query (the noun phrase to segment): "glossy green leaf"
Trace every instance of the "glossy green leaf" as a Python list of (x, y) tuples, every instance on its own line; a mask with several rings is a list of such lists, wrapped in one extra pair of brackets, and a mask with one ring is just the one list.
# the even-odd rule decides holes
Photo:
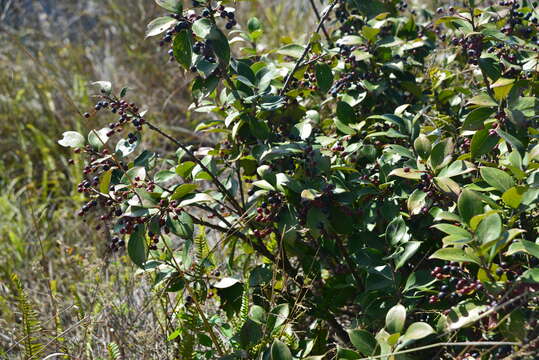
[(434, 329), (428, 324), (423, 322), (415, 322), (410, 325), (407, 329), (405, 333), (403, 334), (399, 340), (400, 342), (404, 343), (409, 341), (422, 339), (430, 335), (435, 333)]
[(320, 90), (325, 93), (332, 87), (333, 81), (333, 75), (331, 67), (325, 63), (321, 63), (316, 65), (315, 70), (316, 77), (318, 86)]
[(201, 18), (201, 19), (195, 21), (192, 26), (192, 32), (197, 36), (204, 39), (209, 35), (213, 27), (213, 25), (209, 19), (205, 18)]
[(85, 138), (79, 133), (74, 131), (68, 131), (63, 133), (63, 138), (60, 140), (58, 140), (58, 144), (65, 147), (80, 148), (84, 147), (84, 146), (86, 142)]
[(405, 322), (406, 318), (406, 309), (402, 304), (397, 304), (390, 309), (386, 315), (385, 322), (385, 328), (390, 334), (401, 333), (404, 327)]
[(268, 315), (267, 328), (272, 331), (278, 328), (285, 323), (289, 315), (290, 310), (288, 304), (284, 303), (276, 306), (272, 309)]
[(218, 60), (221, 67), (227, 67), (230, 61), (230, 47), (228, 39), (222, 31), (218, 27), (214, 26), (206, 37), (208, 46), (211, 46), (217, 56)]
[(428, 137), (423, 134), (420, 134), (416, 139), (414, 142), (414, 148), (415, 150), (422, 159), (427, 159), (430, 155), (432, 149), (432, 145)]
[(527, 188), (522, 186), (516, 186), (510, 188), (502, 194), (502, 199), (504, 203), (511, 207), (516, 209), (517, 208), (521, 205), (523, 198), (523, 197), (526, 192)]
[(483, 207), (481, 198), (473, 191), (468, 189), (464, 189), (460, 195), (458, 201), (458, 205), (459, 213), (463, 220), (468, 224), (473, 216), (483, 213)]
[(408, 210), (411, 215), (417, 215), (421, 213), (426, 204), (427, 194), (424, 192), (418, 189), (416, 189), (410, 196), (407, 201), (407, 206)]
[(195, 184), (180, 184), (174, 191), (170, 199), (173, 200), (177, 200), (181, 199), (187, 195), (194, 192), (197, 188), (198, 186)]
[(176, 60), (184, 69), (189, 70), (191, 66), (192, 62), (192, 35), (190, 29), (184, 29), (179, 32), (174, 38), (173, 45), (173, 53)]
[(514, 182), (513, 178), (504, 171), (495, 168), (487, 167), (481, 167), (480, 170), (481, 177), (490, 185), (500, 191), (504, 192), (513, 186), (514, 186)]
[(480, 222), (476, 232), (479, 241), (483, 244), (489, 243), (489, 242), (497, 240), (501, 236), (502, 230), (502, 221), (500, 216), (496, 212), (486, 217)]
[(502, 100), (506, 99), (515, 83), (515, 79), (499, 78), (497, 81), (492, 84), (491, 84), (490, 88), (493, 89), (495, 98), (499, 101)]
[(164, 32), (178, 22), (174, 18), (167, 16), (163, 16), (165, 17), (159, 17), (150, 22), (147, 26), (146, 35), (146, 37), (150, 37), (158, 35)]
[(337, 117), (341, 122), (345, 124), (349, 124), (355, 122), (356, 118), (355, 112), (351, 106), (345, 102), (341, 101), (340, 100), (337, 104)]
[(293, 358), (290, 350), (286, 344), (279, 340), (274, 340), (273, 344), (271, 346), (271, 360), (293, 360)]
[(402, 217), (398, 217), (391, 221), (388, 225), (385, 233), (386, 241), (392, 245), (396, 245), (400, 243), (405, 243), (411, 238), (408, 232), (408, 228)]
[(171, 231), (176, 235), (184, 239), (192, 239), (194, 232), (194, 226), (192, 218), (187, 212), (183, 211), (178, 215), (178, 218), (169, 217), (167, 221), (167, 225), (169, 226)]
[(479, 260), (475, 257), (473, 257), (466, 253), (463, 249), (459, 248), (443, 248), (438, 250), (428, 258), (434, 259), (438, 259), (447, 261), (466, 262), (470, 262), (480, 264)]
[(146, 261), (147, 257), (148, 248), (145, 235), (146, 231), (144, 225), (140, 224), (136, 226), (129, 239), (127, 247), (127, 251), (130, 258), (135, 264), (141, 268), (143, 268)]
[(365, 330), (359, 329), (352, 330), (347, 330), (351, 342), (354, 347), (366, 356), (372, 355), (373, 354), (377, 344), (376, 340), (373, 335), (369, 332)]
[(466, 117), (462, 126), (462, 130), (479, 130), (484, 128), (484, 121), (490, 117), (494, 113), (494, 109), (490, 107), (481, 107), (476, 109), (475, 109), (469, 113)]
[(487, 153), (491, 152), (495, 145), (498, 143), (499, 139), (496, 135), (490, 135), (488, 129), (477, 130), (473, 136), (471, 142), (471, 150), (472, 158), (476, 158)]
[(155, 0), (156, 3), (161, 7), (171, 12), (179, 14), (181, 13), (183, 8), (181, 0)]
[(539, 259), (539, 244), (534, 243), (530, 241), (524, 240), (520, 240), (520, 244), (521, 243), (524, 250), (529, 254)]

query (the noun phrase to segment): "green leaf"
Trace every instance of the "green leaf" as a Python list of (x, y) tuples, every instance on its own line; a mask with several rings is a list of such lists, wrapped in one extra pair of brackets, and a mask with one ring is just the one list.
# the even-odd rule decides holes
[(479, 319), (481, 315), (484, 311), (488, 309), (488, 305), (478, 305), (471, 301), (467, 301), (460, 304), (453, 308), (447, 317), (447, 331), (453, 331), (462, 328), (475, 323)]
[(520, 281), (534, 283), (539, 283), (539, 268), (532, 268), (534, 269), (529, 269), (524, 272), (519, 278)]
[(184, 29), (179, 32), (174, 38), (173, 47), (173, 53), (176, 60), (184, 69), (189, 70), (191, 66), (192, 62), (192, 32), (188, 29)]
[(407, 329), (405, 333), (400, 337), (399, 342), (401, 342), (401, 347), (404, 347), (412, 341), (419, 340), (424, 338), (430, 335), (435, 333), (434, 329), (428, 324), (423, 322), (415, 322), (410, 325)]
[(175, 170), (178, 175), (184, 178), (186, 178), (190, 176), (191, 172), (196, 165), (194, 162), (190, 161), (186, 161), (178, 165)]
[(460, 236), (458, 237), (467, 238), (472, 238), (472, 234), (466, 230), (464, 228), (449, 224), (438, 224), (431, 226), (449, 235)]
[(309, 138), (312, 133), (313, 127), (310, 121), (304, 121), (295, 125), (295, 128), (298, 129), (299, 135), (302, 140)]
[(73, 131), (68, 131), (63, 133), (63, 137), (62, 139), (58, 141), (58, 144), (65, 147), (80, 148), (84, 147), (86, 142), (85, 138), (80, 133)]
[(449, 177), (437, 177), (433, 178), (433, 180), (434, 184), (443, 192), (449, 196), (455, 199), (459, 197), (461, 193), (461, 189), (459, 185)]
[(480, 264), (479, 259), (473, 257), (466, 253), (463, 249), (457, 248), (443, 248), (438, 250), (428, 258), (434, 259), (438, 259), (447, 261), (466, 262), (470, 262)]
[(484, 218), (480, 223), (476, 231), (478, 239), (482, 244), (485, 244), (497, 240), (500, 236), (502, 232), (502, 221), (500, 216), (496, 212)]
[(501, 75), (501, 73), (500, 62), (496, 59), (492, 57), (483, 57), (479, 59), (479, 66), (482, 71), (492, 80), (495, 81), (499, 79)]
[(429, 160), (432, 168), (437, 169), (443, 168), (444, 166), (448, 165), (451, 160), (453, 152), (454, 146), (453, 142), (451, 138), (447, 138), (440, 142), (435, 145), (432, 149)]
[(469, 100), (468, 104), (481, 106), (484, 107), (494, 107), (498, 106), (498, 103), (491, 97), (486, 93), (483, 93), (476, 96)]
[(128, 139), (120, 139), (116, 145), (115, 151), (116, 153), (117, 154), (122, 157), (125, 157), (133, 153), (136, 149), (140, 142), (140, 135), (136, 137), (136, 141), (130, 143)]
[(422, 175), (424, 172), (412, 169), (398, 168), (391, 171), (388, 176), (397, 176), (403, 178), (416, 180), (420, 180)]
[(360, 354), (355, 351), (337, 346), (336, 360), (356, 360), (361, 358)]
[(104, 129), (96, 130), (91, 130), (88, 135), (88, 142), (94, 149), (101, 150), (108, 141), (110, 137), (106, 135), (109, 133), (111, 129), (107, 128), (102, 128)]
[(262, 327), (257, 323), (249, 319), (247, 319), (240, 330), (238, 336), (239, 342), (242, 347), (245, 348), (251, 347), (259, 343), (263, 336)]
[(174, 18), (167, 16), (163, 16), (165, 17), (159, 17), (150, 22), (147, 26), (146, 34), (146, 38), (158, 35), (164, 32), (170, 28), (172, 26), (178, 22)]
[(266, 284), (270, 282), (272, 278), (272, 271), (266, 267), (262, 265), (260, 265), (251, 270), (249, 278), (249, 287), (253, 288), (253, 287), (262, 285)]
[(404, 327), (405, 322), (406, 318), (406, 309), (402, 304), (397, 304), (390, 309), (386, 315), (385, 322), (385, 328), (390, 334), (401, 333)]
[(488, 119), (495, 111), (493, 108), (487, 107), (481, 107), (476, 109), (475, 109), (469, 113), (466, 117), (462, 125), (462, 130), (479, 130), (484, 128), (484, 120)]
[(210, 32), (207, 37), (207, 44), (211, 46), (219, 60), (219, 64), (223, 67), (227, 67), (230, 61), (230, 46), (227, 38), (221, 30), (217, 27), (213, 26)]
[(513, 178), (504, 171), (495, 168), (489, 167), (481, 167), (480, 170), (481, 177), (491, 186), (502, 192), (504, 192), (513, 186), (514, 186), (514, 182)]
[(261, 325), (265, 324), (267, 315), (266, 312), (263, 307), (262, 307), (258, 305), (252, 305), (250, 309), (249, 314), (249, 318), (253, 321)]
[(414, 142), (414, 148), (415, 150), (419, 155), (422, 159), (427, 159), (430, 155), (432, 149), (432, 145), (430, 141), (426, 135), (422, 134), (420, 134), (416, 139)]
[(458, 205), (459, 213), (465, 222), (469, 224), (470, 220), (476, 215), (483, 213), (483, 207), (481, 199), (474, 191), (468, 189), (464, 189), (460, 195), (458, 201)]
[(286, 303), (280, 304), (274, 307), (271, 311), (268, 316), (267, 327), (270, 331), (277, 329), (286, 322), (289, 315), (289, 305)]
[(287, 345), (279, 340), (275, 339), (271, 347), (271, 360), (293, 360), (293, 358), (290, 350)]
[(209, 19), (205, 18), (201, 18), (193, 23), (192, 28), (192, 32), (197, 36), (204, 39), (209, 35), (212, 29), (213, 25)]
[(373, 354), (377, 344), (376, 340), (373, 335), (369, 332), (365, 330), (357, 329), (352, 330), (347, 330), (352, 344), (359, 351), (366, 356), (372, 355)]
[(407, 201), (407, 206), (408, 210), (411, 215), (416, 215), (420, 214), (423, 208), (426, 204), (426, 200), (427, 194), (419, 189), (415, 189), (413, 193), (410, 196)]
[(320, 63), (316, 65), (315, 69), (317, 84), (320, 90), (325, 93), (332, 87), (333, 81), (334, 79), (331, 67), (324, 63)]
[(530, 241), (524, 240), (520, 240), (520, 242), (527, 253), (539, 259), (539, 244), (534, 243)]
[(303, 53), (305, 49), (303, 46), (295, 44), (289, 44), (280, 48), (277, 52), (278, 54), (288, 56), (295, 58), (300, 58)]
[(229, 277), (224, 277), (226, 278), (223, 278), (213, 285), (214, 288), (221, 289), (226, 289), (232, 287), (237, 284), (241, 282), (237, 279)]
[(387, 241), (392, 245), (396, 245), (400, 243), (405, 243), (411, 238), (408, 232), (408, 228), (405, 223), (403, 219), (399, 216), (389, 223), (386, 229), (385, 236)]
[(148, 247), (146, 241), (145, 234), (146, 230), (144, 225), (138, 224), (135, 228), (130, 237), (128, 242), (127, 251), (130, 258), (135, 264), (141, 268), (144, 268), (144, 264), (147, 259), (147, 255)]
[(494, 147), (498, 142), (499, 138), (495, 135), (489, 135), (489, 129), (483, 129), (478, 131), (473, 135), (471, 143), (471, 151), (472, 159), (482, 155), (489, 153)]
[(395, 270), (397, 270), (406, 264), (409, 259), (418, 251), (421, 245), (421, 241), (410, 241), (404, 244), (404, 250), (396, 257), (395, 262)]
[(100, 176), (99, 185), (99, 191), (104, 194), (108, 194), (109, 192), (109, 188), (112, 176), (112, 170), (109, 170), (105, 172)]
[(516, 186), (510, 188), (502, 194), (502, 199), (504, 203), (513, 208), (518, 208), (522, 202), (524, 194), (526, 193), (527, 189), (526, 187), (522, 186)]
[(170, 198), (172, 200), (178, 200), (193, 192), (199, 187), (195, 184), (182, 184), (177, 187), (176, 188)]
[(348, 35), (343, 37), (338, 40), (338, 44), (347, 45), (359, 45), (363, 44), (364, 40), (360, 37), (356, 35)]
[(475, 170), (475, 168), (473, 164), (469, 162), (461, 160), (456, 160), (447, 167), (441, 170), (439, 174), (440, 177), (452, 177), (457, 176), (471, 172)]
[(248, 20), (247, 26), (249, 33), (252, 33), (256, 31), (261, 29), (261, 24), (260, 20), (256, 17), (253, 17)]
[(169, 181), (175, 178), (178, 175), (174, 172), (166, 170), (162, 170), (155, 174), (154, 178), (154, 182), (157, 183), (164, 183)]
[(349, 124), (355, 122), (356, 118), (356, 117), (355, 113), (353, 109), (348, 103), (341, 101), (340, 100), (337, 104), (336, 114), (338, 119), (343, 123), (345, 124)]
[(145, 167), (141, 166), (135, 166), (127, 171), (124, 176), (126, 179), (132, 182), (144, 180), (146, 177), (146, 171)]
[(199, 203), (210, 202), (216, 201), (211, 197), (211, 196), (205, 193), (199, 193), (195, 194), (190, 194), (188, 195), (180, 202), (179, 207), (183, 207)]
[(514, 85), (515, 79), (499, 78), (496, 82), (490, 85), (490, 88), (493, 89), (494, 93), (494, 97), (499, 101), (506, 99)]
[(97, 81), (92, 83), (92, 85), (99, 87), (100, 92), (107, 95), (111, 94), (112, 90), (112, 83), (109, 81)]
[(362, 30), (361, 31), (362, 34), (368, 41), (373, 42), (375, 41), (378, 34), (379, 34), (381, 30), (377, 28), (373, 28), (368, 26), (363, 26)]
[(181, 13), (183, 9), (182, 2), (181, 0), (155, 0), (156, 3), (161, 7), (171, 12), (179, 14)]
[(186, 239), (192, 239), (194, 232), (194, 226), (193, 221), (190, 215), (186, 211), (182, 211), (178, 216), (177, 220), (171, 217), (168, 218), (167, 223), (170, 229), (173, 233), (181, 238)]

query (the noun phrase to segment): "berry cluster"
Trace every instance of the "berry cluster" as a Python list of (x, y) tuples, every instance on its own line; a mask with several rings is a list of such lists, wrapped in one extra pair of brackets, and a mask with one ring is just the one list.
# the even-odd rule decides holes
[[(260, 205), (256, 210), (258, 215), (255, 218), (256, 221), (263, 224), (269, 224), (273, 222), (277, 217), (282, 206), (283, 199), (282, 194), (272, 191), (268, 195), (267, 201), (263, 201)], [(255, 236), (259, 238), (263, 238), (270, 234), (274, 230), (270, 225), (264, 229), (255, 229), (254, 232)]]
[(468, 273), (456, 262), (448, 262), (442, 267), (439, 266), (434, 268), (431, 273), (435, 278), (442, 281), (442, 284), (437, 295), (433, 295), (429, 297), (429, 303), (433, 304), (441, 300), (448, 298), (452, 300), (457, 300), (464, 296), (477, 292), (481, 292), (484, 288), (483, 284), (478, 280), (471, 279)]
[(119, 237), (117, 236), (115, 236), (111, 238), (110, 242), (107, 247), (111, 252), (116, 252), (125, 247), (125, 241)]
[(459, 45), (462, 47), (463, 51), (467, 58), (469, 64), (474, 65), (478, 65), (481, 54), (483, 47), (483, 38), (481, 34), (477, 34), (472, 36), (459, 38), (454, 36), (451, 40), (451, 43), (456, 46)]
[[(220, 5), (216, 10), (220, 17), (224, 19), (227, 19), (227, 24), (226, 22), (225, 28), (231, 30), (236, 24), (237, 26), (237, 22), (235, 18), (235, 12), (230, 9), (227, 10), (223, 5)], [(209, 14), (205, 15), (202, 16), (209, 16)]]
[[(192, 50), (195, 54), (204, 56), (205, 60), (211, 63), (216, 63), (216, 57), (211, 47), (208, 43), (200, 42), (196, 42), (193, 46)], [(190, 70), (195, 71), (196, 71), (196, 67), (194, 67)]]

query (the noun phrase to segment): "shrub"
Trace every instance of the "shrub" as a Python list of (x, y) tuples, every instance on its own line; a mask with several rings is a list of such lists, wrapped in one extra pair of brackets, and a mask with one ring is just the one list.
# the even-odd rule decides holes
[[(177, 343), (177, 357), (188, 359), (354, 359), (365, 358), (397, 359), (535, 357), (538, 343), (536, 321), (539, 245), (538, 241), (539, 149), (537, 142), (538, 80), (537, 3), (507, 1), (478, 7), (474, 1), (432, 12), (395, 1), (330, 1), (318, 15), (319, 22), (304, 45), (289, 43), (277, 49), (265, 47), (263, 24), (255, 17), (239, 28), (232, 2), (193, 1), (187, 9), (177, 0), (155, 0), (168, 14), (149, 23), (147, 37), (159, 36), (161, 45), (182, 71), (193, 74), (191, 111), (204, 114), (195, 131), (217, 134), (218, 142), (205, 147), (189, 145), (144, 118), (146, 111), (128, 99), (127, 87), (117, 91), (108, 81), (95, 82), (100, 91), (95, 109), (85, 114), (87, 118), (108, 110), (116, 115), (114, 122), (85, 136), (67, 131), (60, 143), (85, 154), (88, 160), (79, 190), (90, 198), (78, 215), (99, 215), (111, 252), (125, 249), (133, 262), (154, 281), (155, 294), (173, 299), (168, 314), (169, 340)], [(144, 132), (157, 132), (170, 146), (170, 152), (162, 155), (140, 146)]]

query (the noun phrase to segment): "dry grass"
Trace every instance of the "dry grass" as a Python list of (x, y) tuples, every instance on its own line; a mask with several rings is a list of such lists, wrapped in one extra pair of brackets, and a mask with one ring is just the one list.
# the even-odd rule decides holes
[[(63, 131), (74, 129), (84, 132), (107, 123), (105, 118), (82, 119), (81, 113), (92, 107), (90, 82), (107, 78), (120, 87), (128, 84), (134, 99), (150, 109), (152, 120), (174, 133), (195, 142), (202, 140), (189, 130), (194, 125), (190, 114), (185, 112), (190, 102), (187, 90), (188, 79), (172, 65), (153, 40), (144, 40), (145, 24), (160, 12), (151, 1), (132, 1), (110, 0), (78, 1), (72, 0), (52, 1), (0, 0), (0, 134), (0, 227), (0, 330), (0, 359), (44, 359), (48, 354), (65, 353), (76, 359), (113, 359), (114, 343), (123, 359), (173, 359), (172, 346), (166, 340), (167, 331), (164, 322), (167, 305), (159, 301), (148, 282), (135, 275), (135, 270), (125, 256), (105, 254), (103, 235), (74, 215), (83, 200), (76, 191), (76, 184), (81, 177), (81, 160), (74, 166), (67, 165), (70, 155), (55, 143)], [(266, 23), (267, 41), (273, 45), (280, 43), (280, 34), (298, 34), (313, 21), (297, 22), (296, 11), (306, 11), (304, 1), (264, 1), (242, 4), (248, 14), (255, 14)], [(24, 348), (27, 341), (20, 305), (21, 299), (13, 279), (14, 273), (20, 279), (29, 302), (36, 313), (40, 329), (36, 331), (38, 347), (30, 352)], [(148, 146), (159, 147), (159, 141), (148, 137)]]

